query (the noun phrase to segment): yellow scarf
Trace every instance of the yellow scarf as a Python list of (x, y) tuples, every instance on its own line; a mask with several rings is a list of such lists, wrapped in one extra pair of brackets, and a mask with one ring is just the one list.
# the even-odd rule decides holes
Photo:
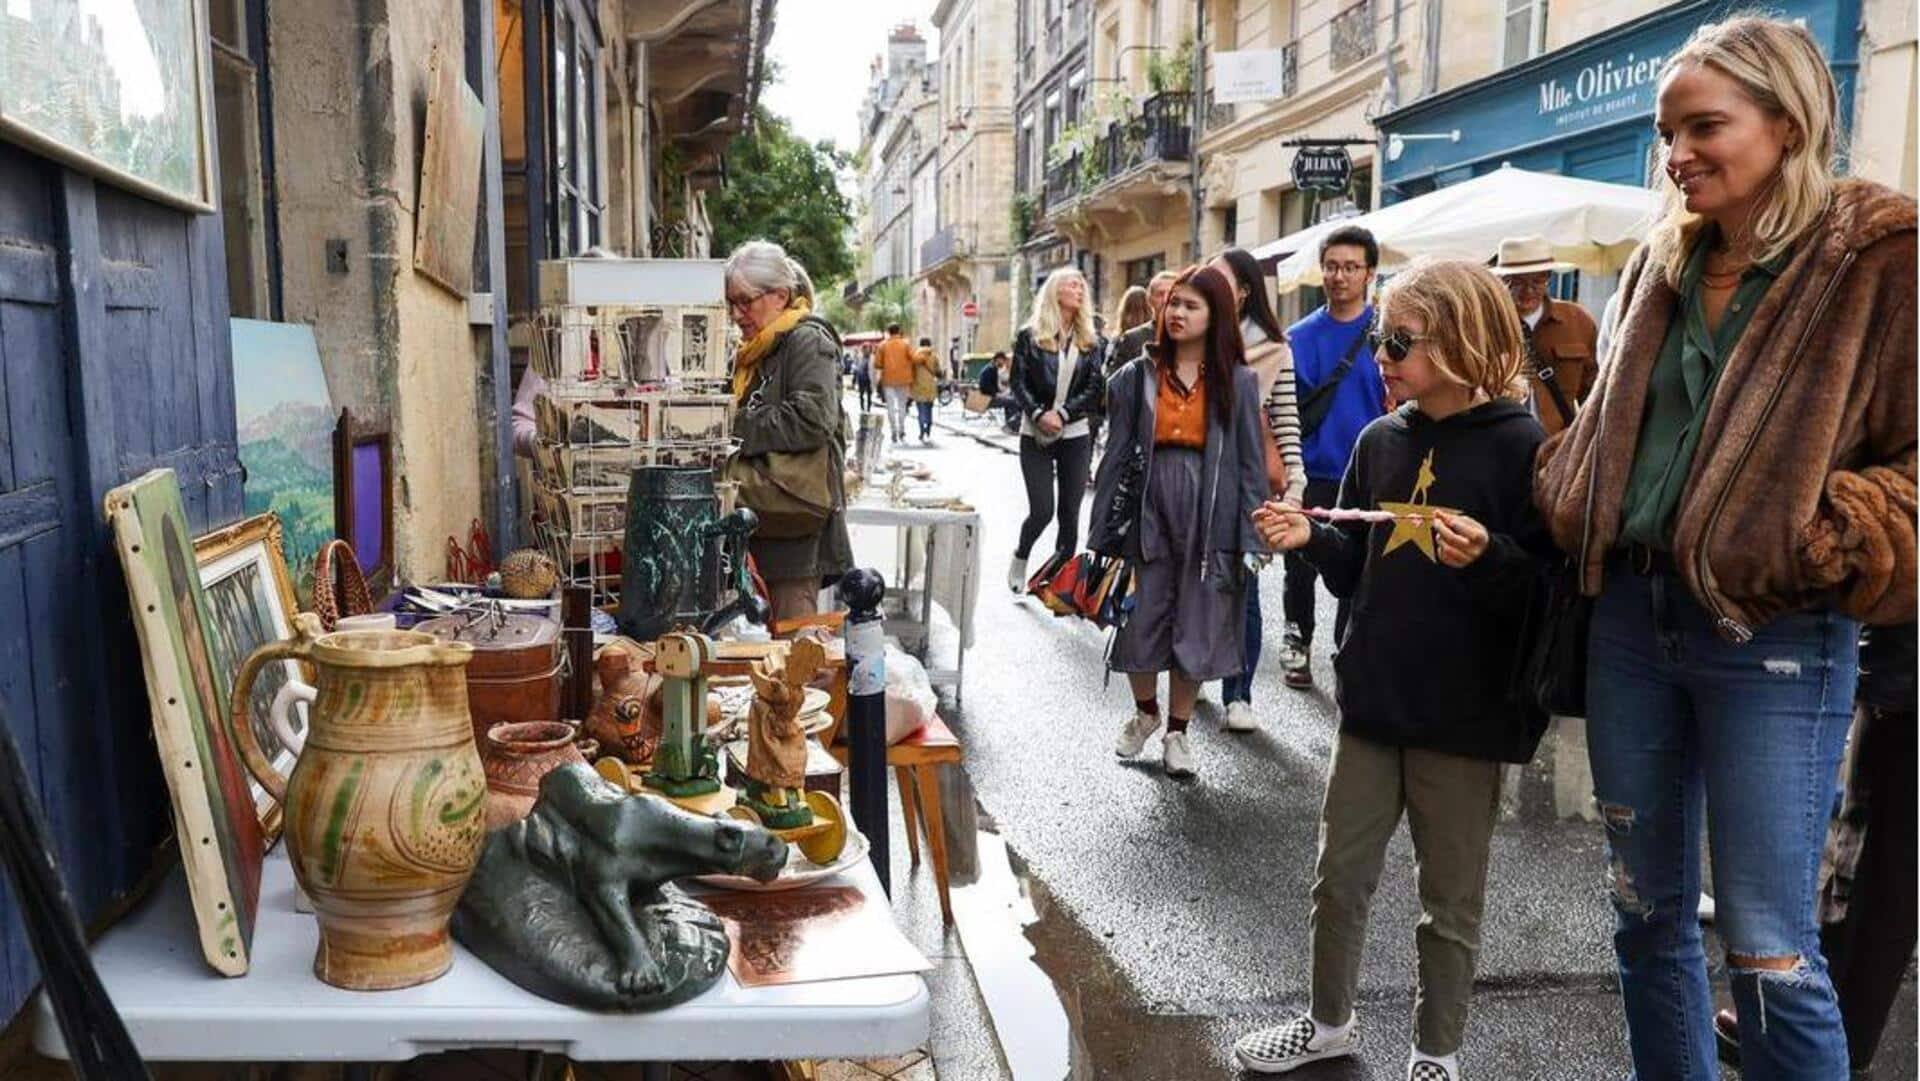
[(760, 361), (772, 352), (777, 342), (811, 312), (811, 305), (804, 299), (796, 298), (792, 306), (783, 311), (774, 321), (759, 330), (754, 337), (739, 348), (734, 359), (732, 387), (737, 401), (744, 401), (750, 383)]

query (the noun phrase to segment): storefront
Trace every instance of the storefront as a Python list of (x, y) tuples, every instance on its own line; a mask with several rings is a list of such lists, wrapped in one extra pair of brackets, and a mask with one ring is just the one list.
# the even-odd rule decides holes
[[(1388, 149), (1382, 167), (1382, 202), (1390, 204), (1510, 164), (1522, 168), (1621, 184), (1645, 184), (1655, 132), (1651, 122), (1661, 67), (1698, 26), (1727, 10), (1721, 0), (1687, 0), (1493, 75), (1427, 98), (1381, 117), (1377, 125)], [(1858, 63), (1859, 0), (1783, 0), (1774, 6), (1785, 17), (1804, 21), (1826, 52), (1840, 86), (1842, 123), (1853, 115), (1853, 92)]]

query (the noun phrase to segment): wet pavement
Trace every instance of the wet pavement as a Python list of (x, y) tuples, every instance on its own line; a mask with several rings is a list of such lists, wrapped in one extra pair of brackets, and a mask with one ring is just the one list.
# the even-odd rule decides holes
[[(1017, 464), (997, 426), (946, 411), (933, 447), (906, 446), (983, 512), (984, 546), (975, 643), (967, 658), (964, 708), (950, 717), (967, 750), (965, 769), (990, 834), (980, 849), (981, 885), (955, 874), (961, 937), (1010, 1072), (990, 1074), (985, 1056), (940, 1063), (941, 1077), (1184, 1079), (1234, 1076), (1232, 1039), (1304, 1007), (1307, 985), (1306, 928), (1318, 809), (1335, 723), (1324, 643), (1315, 645), (1316, 691), (1289, 690), (1279, 680), (1280, 582), (1277, 572), (1262, 576), (1267, 645), (1254, 693), (1258, 732), (1238, 737), (1221, 731), (1218, 709), (1203, 706), (1193, 725), (1198, 778), (1176, 783), (1161, 772), (1157, 738), (1137, 761), (1116, 760), (1111, 741), (1131, 708), (1123, 680), (1103, 685), (1103, 637), (1087, 624), (1059, 619), (1005, 591), (1005, 568), (1025, 508)], [(1474, 1012), (1462, 1058), (1465, 1075), (1476, 1078), (1619, 1078), (1629, 1073), (1610, 948), (1611, 910), (1604, 893), (1604, 840), (1597, 825), (1566, 814), (1583, 806), (1582, 776), (1563, 765), (1556, 791), (1554, 761), (1578, 762), (1578, 731), (1562, 749), (1551, 732), (1534, 763), (1514, 772), (1496, 836)], [(1359, 992), (1364, 1045), (1358, 1060), (1301, 1069), (1300, 1078), (1403, 1078), (1408, 1053), (1416, 903), (1410, 842), (1403, 827), (1390, 847), (1372, 919)], [(1873, 1076), (1913, 1078), (1914, 1032), (1911, 980)], [(1028, 974), (989, 971), (1038, 965), (1059, 996), (1059, 1015), (1033, 1006)], [(935, 1017), (934, 1058), (955, 1031)], [(1008, 934), (1031, 942), (1031, 962)], [(1009, 871), (993, 873), (1003, 844)]]

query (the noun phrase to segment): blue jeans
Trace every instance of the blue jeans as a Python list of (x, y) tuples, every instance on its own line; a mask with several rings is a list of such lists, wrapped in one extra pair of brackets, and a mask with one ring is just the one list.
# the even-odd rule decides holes
[(1247, 591), (1245, 632), (1243, 638), (1245, 663), (1242, 673), (1222, 679), (1222, 704), (1230, 704), (1237, 701), (1251, 704), (1251, 691), (1254, 674), (1261, 654), (1263, 625), (1258, 576), (1250, 578)]
[[(1820, 862), (1858, 671), (1858, 623), (1824, 610), (1790, 614), (1765, 625), (1743, 646), (1724, 641), (1712, 630), (1712, 620), (1677, 577), (1612, 567), (1594, 609), (1589, 655), (1589, 747), (1596, 799), (1612, 851), (1610, 874), (1616, 917), (1614, 943), (1636, 1076), (1644, 1081), (1717, 1077), (1711, 998), (1696, 905), (1701, 886), (1701, 829), (1708, 826), (1719, 931), (1728, 951), (1745, 1078), (1751, 1081), (1846, 1081), (1848, 1047), (1818, 936), (1815, 901)], [(1762, 970), (1752, 959), (1795, 959), (1789, 970)]]
[(933, 415), (934, 403), (930, 401), (915, 402), (920, 436), (923, 441), (929, 438), (933, 425)]

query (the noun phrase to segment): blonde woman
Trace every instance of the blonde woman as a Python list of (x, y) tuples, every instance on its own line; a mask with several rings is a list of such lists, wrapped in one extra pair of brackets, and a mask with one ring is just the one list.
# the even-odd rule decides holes
[(1594, 603), (1588, 663), (1589, 750), (1595, 789), (1611, 847), (1616, 956), (1632, 1054), (1639, 1077), (1711, 1076), (1715, 1050), (1708, 973), (1695, 913), (1706, 826), (1719, 924), (1736, 1008), (1743, 1075), (1750, 1079), (1847, 1078), (1848, 1047), (1813, 917), (1820, 857), (1856, 683), (1859, 624), (1911, 621), (1915, 607), (1915, 202), (1869, 181), (1836, 179), (1837, 93), (1826, 58), (1803, 26), (1749, 16), (1703, 26), (1664, 64), (1657, 99), (1665, 214), (1623, 272), (1619, 323), (1599, 385), (1573, 423), (1539, 455), (1535, 498)]
[(1017, 594), (1025, 590), (1030, 551), (1050, 520), (1056, 520), (1055, 552), (1071, 555), (1078, 546), (1080, 504), (1086, 490), (1092, 451), (1089, 420), (1099, 411), (1104, 385), (1100, 359), (1106, 343), (1095, 335), (1085, 279), (1077, 269), (1053, 270), (1042, 284), (1029, 319), (1015, 338), (1008, 389), (1022, 418), (1019, 457), (1029, 507), (1008, 572), (1008, 587)]
[(1414, 1035), (1406, 1076), (1415, 1081), (1458, 1081), (1504, 762), (1530, 761), (1546, 718), (1513, 692), (1533, 588), (1552, 546), (1530, 498), (1530, 466), (1545, 433), (1522, 402), (1523, 337), (1519, 317), (1503, 285), (1485, 267), (1457, 261), (1417, 264), (1394, 279), (1383, 295), (1379, 369), (1401, 407), (1362, 430), (1341, 482), (1337, 507), (1347, 520), (1317, 520), (1297, 505), (1275, 499), (1253, 514), (1265, 542), (1309, 560), (1336, 595), (1352, 596), (1353, 612), (1335, 660), (1340, 727), (1323, 801), (1310, 921), (1311, 999), (1306, 1013), (1238, 1040), (1235, 1054), (1248, 1071), (1278, 1074), (1319, 1059), (1353, 1055), (1359, 1045), (1355, 1006), (1362, 943), (1387, 844), (1404, 814), (1413, 840), (1421, 915), (1415, 930), (1417, 953)]

